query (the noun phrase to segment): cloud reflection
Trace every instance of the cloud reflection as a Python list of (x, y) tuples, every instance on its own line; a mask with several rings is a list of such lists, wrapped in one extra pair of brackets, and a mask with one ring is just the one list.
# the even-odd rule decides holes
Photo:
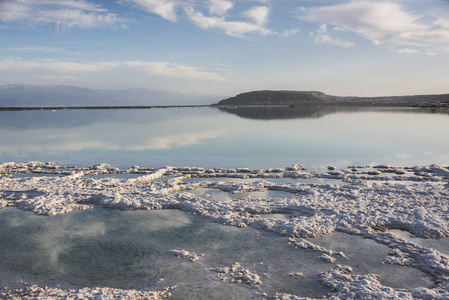
[(207, 131), (188, 133), (176, 134), (166, 136), (158, 137), (152, 137), (147, 139), (143, 144), (131, 146), (126, 148), (126, 150), (151, 150), (168, 149), (181, 147), (195, 145), (203, 141), (211, 139), (215, 139), (222, 135), (226, 133), (226, 130), (213, 130)]
[(96, 126), (90, 126), (78, 132), (69, 132), (57, 129), (44, 131), (40, 130), (34, 131), (16, 132), (13, 137), (10, 132), (5, 132), (4, 138), (9, 139), (16, 139), (18, 143), (6, 143), (0, 144), (0, 153), (7, 153), (11, 154), (24, 153), (37, 153), (47, 151), (53, 153), (71, 151), (78, 151), (90, 149), (111, 150), (143, 151), (148, 150), (166, 150), (183, 147), (196, 145), (205, 141), (215, 139), (225, 134), (227, 131), (222, 129), (186, 132), (179, 129), (167, 134), (160, 132), (156, 132), (142, 128), (136, 131), (134, 126), (129, 126), (128, 130), (125, 128), (115, 131), (114, 130), (104, 131)]

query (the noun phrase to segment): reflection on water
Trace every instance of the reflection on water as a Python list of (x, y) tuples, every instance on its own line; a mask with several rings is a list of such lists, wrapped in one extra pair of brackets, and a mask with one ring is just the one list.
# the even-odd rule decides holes
[(382, 261), (387, 257), (388, 253), (391, 249), (386, 246), (376, 243), (375, 241), (339, 232), (335, 232), (327, 236), (311, 239), (312, 242), (323, 247), (337, 251), (342, 251), (347, 256), (347, 260), (337, 256), (336, 263), (345, 264), (353, 267), (355, 272), (367, 274), (371, 273), (379, 275), (379, 283), (395, 288), (403, 288), (410, 289), (418, 286), (429, 287), (433, 286), (433, 282), (420, 271), (409, 267), (389, 265), (389, 264), (382, 265)]
[(288, 119), (307, 118), (319, 118), (324, 116), (328, 114), (336, 113), (339, 109), (335, 107), (326, 107), (322, 108), (316, 107), (220, 107), (219, 109), (227, 113), (234, 114), (240, 117), (244, 118), (260, 120)]
[[(74, 288), (100, 286), (141, 289), (158, 288), (184, 283), (173, 291), (174, 299), (209, 299), (240, 298), (247, 299), (254, 297), (255, 289), (244, 285), (219, 283), (209, 269), (229, 266), (237, 262), (261, 276), (263, 284), (262, 290), (272, 295), (277, 291), (313, 297), (321, 296), (330, 291), (317, 282), (319, 272), (328, 270), (330, 266), (320, 260), (317, 253), (297, 250), (287, 245), (286, 238), (249, 228), (241, 229), (207, 222), (206, 218), (190, 216), (175, 210), (126, 212), (115, 210), (99, 209), (49, 217), (38, 216), (16, 209), (0, 209), (0, 284), (4, 286), (12, 283), (12, 279), (22, 279), (32, 283), (53, 286), (57, 284), (64, 288)], [(193, 263), (170, 255), (171, 249), (182, 249), (203, 255), (200, 261)], [(299, 279), (288, 276), (289, 272), (301, 272), (306, 275)]]
[[(173, 291), (174, 299), (213, 299), (236, 298), (249, 299), (261, 294), (254, 293), (262, 291), (272, 296), (276, 291), (311, 297), (321, 297), (330, 291), (318, 283), (319, 274), (333, 268), (335, 264), (324, 263), (319, 257), (321, 253), (289, 246), (285, 237), (248, 228), (236, 228), (207, 222), (206, 218), (187, 215), (176, 210), (122, 212), (118, 210), (98, 209), (48, 217), (39, 216), (13, 208), (0, 209), (0, 285), (11, 286), (15, 280), (22, 280), (40, 285), (59, 286), (63, 288), (74, 288), (102, 286), (130, 289), (161, 289), (165, 287), (184, 283)], [(349, 259), (339, 258), (336, 263), (353, 266), (355, 273), (379, 273), (382, 284), (400, 288), (410, 288), (433, 285), (419, 270), (380, 264), (389, 249), (372, 241), (340, 233), (335, 233), (328, 236), (312, 239), (313, 242), (336, 251), (344, 251)], [(229, 266), (237, 262), (262, 278), (262, 285), (257, 289), (249, 286), (218, 282), (210, 270)], [(195, 263), (175, 257), (169, 253), (173, 249), (181, 249), (205, 255)], [(280, 220), (285, 219), (284, 215), (274, 214), (271, 218)], [(304, 274), (300, 277), (289, 274), (299, 272)]]
[(342, 113), (378, 112), (410, 113), (422, 113), (426, 114), (431, 113), (438, 113), (449, 114), (449, 110), (445, 110), (437, 111), (434, 109), (420, 108), (422, 109), (412, 108), (399, 108), (377, 107), (337, 107), (333, 106), (311, 107), (293, 107), (220, 107), (219, 109), (224, 112), (236, 115), (243, 118), (262, 120), (288, 119), (309, 118), (319, 118), (329, 114)]
[(47, 161), (59, 161), (65, 164), (89, 165), (104, 162), (120, 167), (128, 167), (134, 165), (157, 167), (169, 165), (182, 166), (270, 168), (301, 164), (312, 170), (324, 168), (329, 164), (344, 168), (348, 165), (368, 165), (376, 163), (418, 165), (434, 163), (446, 163), (449, 159), (449, 140), (441, 138), (449, 134), (449, 117), (445, 114), (433, 114), (428, 110), (401, 108), (375, 108), (326, 107), (322, 108), (249, 108), (227, 109), (231, 113), (215, 108), (189, 108), (124, 110), (8, 111), (0, 111), (0, 134), (2, 138), (0, 153), (3, 161), (23, 162), (32, 160)]
[(248, 199), (248, 197), (255, 198), (253, 199), (262, 198), (266, 199), (269, 198), (286, 198), (294, 196), (294, 194), (282, 191), (271, 191), (271, 190), (260, 192), (254, 191), (256, 192), (247, 192), (242, 194), (238, 193), (239, 194), (233, 194), (216, 189), (198, 188), (199, 189), (187, 191), (190, 193), (201, 197), (211, 201), (222, 202), (227, 202), (235, 200), (244, 199)]

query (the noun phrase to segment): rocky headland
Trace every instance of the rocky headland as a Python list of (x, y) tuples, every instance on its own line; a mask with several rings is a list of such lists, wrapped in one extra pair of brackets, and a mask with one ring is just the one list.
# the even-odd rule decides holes
[(380, 106), (384, 105), (389, 106), (407, 106), (430, 107), (449, 107), (449, 94), (419, 95), (396, 96), (374, 97), (363, 97), (333, 96), (317, 91), (287, 91), (283, 90), (279, 91), (263, 90), (265, 91), (255, 91), (239, 94), (234, 97), (222, 100), (214, 105), (219, 106), (273, 106), (277, 105), (282, 106), (316, 106), (349, 105), (367, 105)]

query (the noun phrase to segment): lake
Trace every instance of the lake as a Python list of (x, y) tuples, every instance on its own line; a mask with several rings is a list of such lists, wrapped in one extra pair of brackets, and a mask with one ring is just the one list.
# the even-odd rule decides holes
[(369, 165), (378, 163), (407, 166), (449, 162), (449, 114), (436, 112), (428, 109), (408, 108), (384, 108), (327, 107), (323, 108), (181, 108), (125, 110), (69, 110), (47, 111), (0, 111), (0, 135), (2, 139), (0, 146), (1, 161), (23, 162), (28, 161), (53, 161), (84, 166), (104, 162), (119, 167), (126, 167), (135, 165), (157, 167), (165, 166), (234, 167), (264, 168), (269, 167), (284, 167), (294, 164), (301, 164), (310, 169), (321, 169), (330, 164), (340, 167), (351, 165)]
[[(0, 162), (51, 161), (70, 168), (63, 169), (74, 176), (22, 174), (6, 174), (11, 170), (18, 170), (17, 165), (4, 165), (0, 186), (0, 287), (18, 288), (9, 295), (0, 293), (0, 297), (21, 296), (37, 288), (23, 288), (23, 281), (42, 287), (41, 298), (54, 293), (43, 287), (57, 289), (55, 293), (65, 297), (75, 289), (90, 288), (88, 295), (95, 295), (97, 287), (144, 291), (160, 291), (173, 286), (172, 299), (258, 299), (268, 296), (274, 298), (279, 293), (314, 298), (341, 294), (343, 298), (374, 297), (395, 298), (427, 292), (449, 297), (449, 286), (442, 281), (449, 272), (449, 262), (438, 255), (449, 252), (447, 239), (434, 239), (448, 236), (447, 224), (449, 167), (433, 166), (413, 169), (376, 167), (326, 173), (330, 164), (340, 170), (348, 167), (384, 164), (400, 167), (436, 164), (449, 165), (449, 112), (428, 109), (345, 107), (301, 108), (287, 107), (259, 108), (179, 108), (30, 111), (0, 111)], [(133, 174), (107, 174), (105, 167), (81, 168), (103, 162), (122, 169), (139, 166)], [(191, 251), (201, 257), (194, 262), (172, 254), (173, 250)], [(412, 234), (430, 237), (431, 241), (413, 238)], [(298, 167), (283, 169), (294, 164), (302, 164), (307, 170)], [(372, 176), (366, 171), (382, 169)], [(339, 269), (339, 264), (353, 269)], [(165, 166), (177, 167), (156, 169)]]

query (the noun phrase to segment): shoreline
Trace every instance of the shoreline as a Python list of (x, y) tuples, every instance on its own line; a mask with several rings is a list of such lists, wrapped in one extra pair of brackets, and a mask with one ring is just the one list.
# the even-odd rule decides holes
[(202, 105), (169, 105), (163, 106), (159, 105), (151, 106), (153, 105), (143, 106), (52, 106), (30, 107), (0, 107), (0, 111), (19, 111), (42, 110), (104, 110), (137, 109), (154, 109), (177, 108), (246, 108), (250, 107), (265, 108), (274, 108), (278, 107), (287, 108), (316, 107), (316, 108), (323, 107), (392, 107), (415, 108), (440, 108), (442, 109), (449, 108), (449, 103), (442, 102), (428, 103), (367, 103), (362, 102), (358, 103), (328, 103), (306, 104), (276, 104), (262, 105), (258, 104), (250, 105), (222, 105), (218, 104)]
[[(41, 215), (63, 214), (76, 210), (90, 210), (94, 208), (108, 208), (124, 210), (148, 210), (177, 209), (189, 214), (204, 216), (211, 222), (241, 228), (250, 227), (288, 237), (288, 243), (298, 248), (321, 252), (323, 258), (331, 264), (340, 254), (332, 249), (324, 248), (315, 244), (313, 238), (339, 232), (365, 238), (386, 246), (392, 249), (383, 263), (415, 268), (430, 276), (435, 286), (430, 288), (396, 289), (381, 285), (375, 275), (353, 273), (351, 268), (333, 264), (331, 270), (320, 275), (320, 283), (334, 290), (328, 295), (346, 298), (369, 297), (393, 297), (406, 296), (410, 298), (449, 297), (449, 255), (424, 247), (402, 238), (389, 230), (396, 229), (404, 230), (417, 237), (437, 239), (449, 236), (448, 220), (449, 204), (449, 166), (434, 165), (409, 167), (395, 167), (386, 165), (368, 166), (352, 166), (339, 170), (331, 166), (324, 172), (311, 172), (300, 165), (293, 165), (289, 167), (257, 170), (245, 168), (228, 169), (222, 168), (200, 168), (178, 167), (117, 169), (103, 163), (84, 168), (60, 166), (50, 163), (31, 162), (23, 164), (5, 163), (0, 165), (3, 174), (23, 174), (24, 176), (11, 177), (4, 175), (0, 178), (0, 207), (15, 207)], [(222, 193), (236, 195), (235, 199), (216, 200), (195, 194), (194, 190), (209, 189)], [(251, 193), (265, 191), (285, 192), (290, 196), (283, 198), (253, 197)], [(273, 299), (300, 299), (300, 295), (279, 294), (272, 295)], [(324, 179), (323, 183), (307, 183), (314, 178)], [(114, 174), (137, 175), (118, 179)], [(257, 279), (260, 274), (246, 273)], [(287, 218), (275, 218), (279, 214), (285, 214)], [(231, 272), (225, 269), (216, 272)], [(27, 175), (38, 173), (38, 177)]]

